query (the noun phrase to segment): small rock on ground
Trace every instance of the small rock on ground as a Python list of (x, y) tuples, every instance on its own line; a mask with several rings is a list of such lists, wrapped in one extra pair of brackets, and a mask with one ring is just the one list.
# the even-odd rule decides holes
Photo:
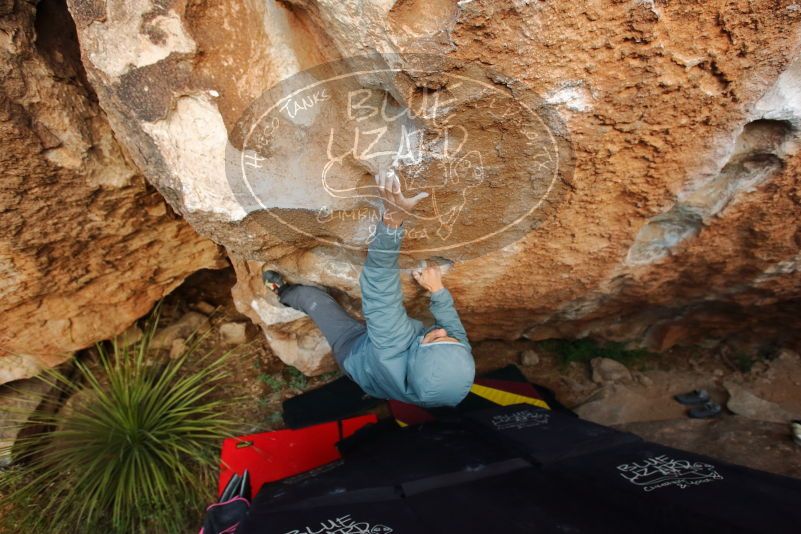
[(176, 338), (172, 343), (170, 349), (169, 358), (174, 359), (178, 358), (185, 353), (187, 348), (186, 341), (184, 338)]
[(538, 365), (540, 361), (540, 358), (536, 351), (529, 349), (521, 352), (520, 359), (521, 365), (528, 367)]
[(632, 373), (633, 378), (641, 385), (645, 387), (650, 387), (654, 385), (653, 380), (641, 372), (636, 371)]
[(763, 399), (755, 395), (743, 387), (732, 382), (727, 382), (723, 384), (731, 396), (727, 403), (727, 408), (734, 413), (751, 419), (779, 423), (785, 423), (794, 418), (792, 414), (777, 404)]
[(221, 340), (224, 344), (230, 346), (243, 344), (247, 342), (246, 329), (246, 324), (243, 322), (229, 322), (221, 325), (219, 329)]
[(612, 382), (631, 381), (632, 377), (630, 371), (621, 363), (608, 358), (595, 358), (591, 360), (592, 374), (592, 380), (597, 383), (604, 384)]
[(151, 342), (151, 347), (155, 349), (170, 349), (174, 340), (181, 338), (187, 338), (193, 334), (202, 334), (210, 329), (210, 324), (208, 318), (203, 314), (196, 312), (187, 312), (175, 323), (157, 332), (154, 336)]
[(621, 424), (641, 420), (648, 412), (649, 400), (623, 385), (612, 384), (602, 388), (594, 394), (586, 402), (573, 409), (581, 418), (600, 424), (607, 425)]
[(215, 307), (211, 304), (207, 302), (203, 301), (198, 301), (200, 302), (195, 303), (193, 307), (198, 311), (206, 315), (211, 315), (215, 311)]

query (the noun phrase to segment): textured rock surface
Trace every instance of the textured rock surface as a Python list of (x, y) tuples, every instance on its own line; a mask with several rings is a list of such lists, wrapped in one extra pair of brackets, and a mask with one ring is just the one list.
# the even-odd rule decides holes
[(593, 394), (586, 402), (573, 409), (581, 418), (601, 424), (608, 425), (624, 424), (633, 421), (649, 420), (654, 416), (651, 403), (647, 397), (643, 396), (640, 392), (621, 384), (609, 384)]
[[(747, 335), (767, 340), (799, 332), (801, 289), (799, 157), (797, 147), (801, 122), (801, 7), (792, 1), (712, 2), (697, 3), (650, 1), (606, 2), (405, 0), (366, 2), (330, 0), (179, 2), (67, 0), (77, 24), (84, 64), (118, 140), (171, 205), (203, 234), (226, 246), (235, 257), (240, 284), (235, 296), (242, 311), (261, 324), (281, 358), (312, 370), (326, 349), (304, 320), (278, 307), (262, 291), (257, 280), (261, 261), (283, 266), (291, 279), (334, 286), (345, 304), (358, 299), (357, 268), (348, 267), (355, 257), (309, 239), (283, 240), (264, 230), (269, 214), (238, 203), (225, 176), (226, 139), (251, 101), (285, 77), (325, 61), (368, 52), (428, 52), (504, 74), (492, 80), (515, 97), (518, 79), (557, 113), (572, 141), (575, 171), (565, 178), (563, 195), (526, 236), (501, 250), (458, 262), (446, 279), (473, 339), (528, 336), (532, 339), (597, 335), (613, 339), (635, 339), (657, 351), (697, 339)], [(268, 207), (276, 213), (290, 196), (296, 217), (310, 217), (324, 208), (320, 195), (293, 166), (320, 158), (327, 148), (315, 138), (301, 138), (276, 168), (282, 173)], [(511, 198), (504, 189), (515, 177), (503, 165), (491, 178), (499, 188), (497, 199), (490, 191), (465, 219), (485, 217)], [(399, 96), (408, 77), (362, 80)], [(407, 281), (403, 287), (413, 312), (424, 308), (424, 296)], [(481, 150), (515, 162), (520, 151), (503, 152), (503, 145), (490, 143)], [(461, 115), (469, 124), (478, 125), (488, 112), (479, 106)], [(361, 221), (343, 222), (357, 238), (365, 228)], [(374, 164), (346, 168), (369, 176)]]
[(152, 307), (153, 303), (198, 268), (223, 266), (217, 245), (197, 235), (191, 227), (175, 215), (124, 154), (84, 77), (74, 28), (63, 1), (47, 0), (37, 3), (0, 1), (0, 124), (3, 146), (0, 156), (0, 354), (0, 383), (35, 375), (42, 367), (55, 365), (75, 351), (120, 333)]
[(632, 377), (631, 373), (625, 365), (617, 361), (607, 358), (594, 358), (591, 360), (592, 380), (599, 384), (604, 384), (612, 382), (624, 382), (631, 381)]
[(264, 286), (261, 280), (261, 262), (238, 260), (234, 258), (233, 263), (237, 276), (237, 284), (231, 289), (236, 309), (260, 326), (272, 350), (285, 362), (295, 367), (307, 375), (316, 375), (336, 369), (336, 364), (331, 354), (330, 346), (311, 320), (301, 312), (294, 310), (279, 303), (276, 296)]
[(190, 337), (199, 337), (205, 334), (210, 328), (210, 323), (208, 319), (205, 315), (198, 312), (190, 311), (185, 314), (177, 321), (169, 326), (158, 331), (153, 337), (151, 341), (150, 346), (155, 349), (168, 349), (172, 347), (174, 342), (179, 339), (185, 340)]
[(730, 396), (726, 404), (727, 408), (734, 413), (752, 419), (777, 423), (789, 423), (794, 417), (794, 415), (777, 404), (763, 399), (755, 395), (740, 385), (732, 382), (725, 382), (725, 386)]
[(244, 344), (247, 340), (246, 331), (246, 323), (240, 323), (232, 322), (221, 325), (219, 329), (222, 343), (229, 346), (236, 346)]
[(46, 382), (38, 379), (17, 380), (12, 389), (9, 385), (0, 386), (0, 466), (4, 466), (10, 463), (12, 459), (11, 447), (19, 436), (24, 424), (37, 408), (46, 395), (50, 392), (51, 388)]

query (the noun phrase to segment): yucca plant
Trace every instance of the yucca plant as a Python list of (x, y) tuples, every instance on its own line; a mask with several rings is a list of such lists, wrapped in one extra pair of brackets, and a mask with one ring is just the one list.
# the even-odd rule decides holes
[[(95, 362), (76, 362), (72, 375), (52, 370), (40, 378), (48, 382), (53, 392), (49, 410), (41, 409), (26, 424), (28, 434), (19, 438), (11, 451), (15, 464), (0, 474), (0, 493), (4, 495), (5, 513), (10, 513), (18, 531), (30, 532), (115, 532), (128, 534), (142, 532), (185, 532), (188, 524), (211, 499), (217, 454), (222, 438), (231, 434), (235, 426), (224, 417), (224, 406), (217, 389), (225, 374), (226, 356), (200, 350), (200, 335), (191, 340), (184, 355), (174, 360), (157, 358), (149, 346), (158, 321), (156, 316), (140, 342), (125, 348), (116, 342), (97, 345)], [(52, 414), (54, 401), (74, 396), (65, 408)]]

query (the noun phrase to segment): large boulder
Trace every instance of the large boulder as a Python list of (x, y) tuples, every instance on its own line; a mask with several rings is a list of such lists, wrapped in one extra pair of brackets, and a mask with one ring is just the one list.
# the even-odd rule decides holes
[(45, 367), (54, 366), (69, 357), (72, 352), (120, 333), (152, 308), (152, 304), (197, 269), (222, 267), (224, 259), (214, 242), (200, 236), (169, 207), (125, 154), (86, 80), (79, 53), (76, 32), (63, 0), (44, 0), (40, 2), (0, 1), (0, 133), (4, 142), (0, 157), (0, 328), (0, 383), (31, 377)]
[[(798, 329), (801, 272), (798, 138), (801, 125), (801, 11), (795, 3), (758, 0), (749, 3), (452, 1), (232, 0), (217, 3), (138, 0), (66, 0), (77, 25), (84, 65), (117, 137), (150, 182), (201, 233), (224, 245), (237, 264), (239, 308), (260, 323), (280, 357), (313, 373), (325, 348), (301, 319), (262, 294), (258, 278), (261, 265), (281, 266), (293, 281), (329, 285), (344, 304), (358, 304), (358, 268), (378, 214), (370, 177), (395, 159), (405, 186), (432, 192), (411, 222), (404, 255), (404, 268), (430, 255), (457, 261), (447, 278), (471, 338), (574, 337), (591, 334), (612, 339), (634, 339), (656, 351), (703, 338), (718, 340), (742, 331), (765, 339)], [(404, 290), (412, 313), (425, 310), (425, 296), (404, 277)]]

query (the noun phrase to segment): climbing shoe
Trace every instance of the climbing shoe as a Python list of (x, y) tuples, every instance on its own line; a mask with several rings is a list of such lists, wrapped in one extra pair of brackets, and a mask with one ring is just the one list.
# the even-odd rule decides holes
[(262, 272), (262, 278), (265, 285), (272, 291), (278, 295), (288, 286), (279, 272), (272, 270), (266, 270)]
[(721, 406), (714, 402), (710, 401), (698, 406), (694, 407), (689, 410), (688, 414), (690, 418), (710, 418), (716, 416), (721, 413)]
[(708, 402), (710, 399), (709, 395), (707, 391), (703, 389), (697, 389), (690, 392), (674, 396), (674, 399), (680, 403), (686, 405), (692, 405), (704, 403)]

